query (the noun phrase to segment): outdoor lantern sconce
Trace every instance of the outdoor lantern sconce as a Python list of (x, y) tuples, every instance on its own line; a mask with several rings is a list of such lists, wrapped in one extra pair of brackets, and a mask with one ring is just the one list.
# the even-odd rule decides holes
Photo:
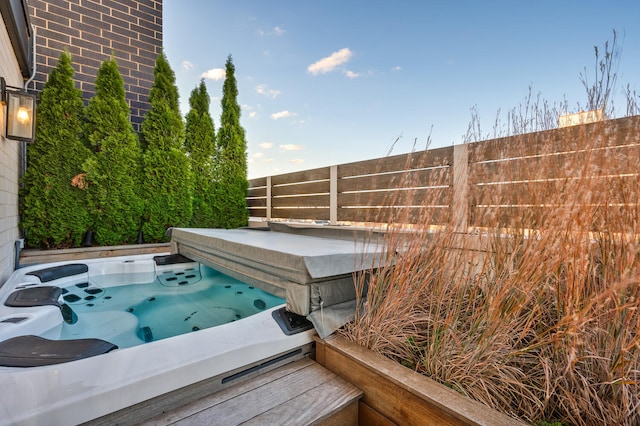
[(35, 124), (35, 115), (36, 97), (22, 89), (17, 87), (7, 86), (4, 78), (0, 76), (0, 103), (5, 104), (7, 109), (5, 118), (6, 128), (5, 138), (21, 141), (30, 142), (34, 142)]

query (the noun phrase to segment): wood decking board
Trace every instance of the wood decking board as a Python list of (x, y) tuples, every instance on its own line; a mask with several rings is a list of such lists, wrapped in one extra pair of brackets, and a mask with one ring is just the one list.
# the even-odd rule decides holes
[(341, 424), (357, 424), (357, 410), (352, 409), (362, 394), (360, 390), (337, 376), (310, 359), (306, 358), (284, 366), (246, 382), (242, 382), (167, 413), (148, 420), (144, 425), (178, 425), (183, 426), (209, 424), (237, 425), (242, 424), (271, 424), (304, 425), (332, 423), (339, 413), (344, 410), (346, 414), (353, 413), (350, 420), (343, 415), (339, 416)]

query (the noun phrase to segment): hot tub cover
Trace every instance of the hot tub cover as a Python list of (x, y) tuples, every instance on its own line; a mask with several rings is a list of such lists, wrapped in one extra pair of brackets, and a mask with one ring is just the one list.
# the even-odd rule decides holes
[[(297, 314), (307, 316), (313, 311), (322, 310), (323, 315), (317, 318), (330, 316), (329, 307), (356, 299), (354, 277), (359, 272), (379, 267), (388, 259), (383, 245), (353, 240), (338, 239), (246, 228), (229, 230), (223, 229), (198, 229), (174, 228), (171, 235), (172, 251), (179, 253), (286, 299), (287, 309)], [(311, 322), (317, 321), (310, 317)]]

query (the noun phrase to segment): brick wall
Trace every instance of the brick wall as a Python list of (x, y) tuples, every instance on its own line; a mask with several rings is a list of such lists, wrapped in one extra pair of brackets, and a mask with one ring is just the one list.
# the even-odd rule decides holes
[(162, 0), (28, 0), (32, 23), (36, 28), (36, 76), (30, 88), (41, 91), (50, 70), (55, 67), (60, 54), (64, 49), (68, 49), (72, 56), (77, 84), (86, 100), (91, 98), (95, 90), (94, 82), (99, 68), (103, 61), (113, 54), (117, 61), (124, 81), (133, 124), (137, 131), (149, 106), (148, 99), (149, 90), (153, 81), (153, 70), (157, 55), (161, 53), (162, 45)]

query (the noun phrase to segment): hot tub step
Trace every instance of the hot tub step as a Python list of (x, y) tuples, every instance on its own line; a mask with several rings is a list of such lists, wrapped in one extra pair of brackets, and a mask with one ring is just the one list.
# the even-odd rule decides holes
[(345, 425), (358, 425), (358, 400), (363, 395), (359, 389), (308, 358), (304, 358), (271, 371), (246, 382), (242, 382), (151, 419), (145, 424), (200, 425), (204, 424), (245, 425), (285, 424), (308, 425), (336, 424)]

